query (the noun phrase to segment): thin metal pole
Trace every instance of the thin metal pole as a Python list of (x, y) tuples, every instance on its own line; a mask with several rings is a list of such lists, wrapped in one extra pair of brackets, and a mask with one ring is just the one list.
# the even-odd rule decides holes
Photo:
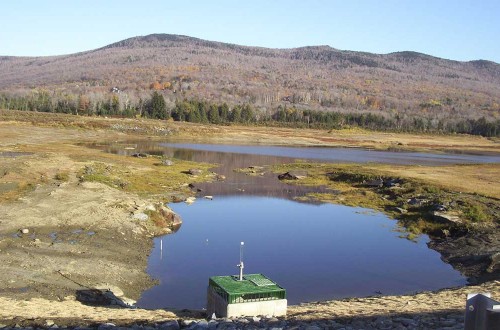
[(239, 280), (242, 281), (243, 279), (243, 271), (244, 267), (243, 258), (243, 252), (244, 242), (241, 242), (240, 245), (240, 262), (238, 266), (240, 269)]

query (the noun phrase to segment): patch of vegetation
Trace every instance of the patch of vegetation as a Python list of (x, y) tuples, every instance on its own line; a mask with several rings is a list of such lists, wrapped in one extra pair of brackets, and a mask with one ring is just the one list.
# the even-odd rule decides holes
[[(476, 194), (459, 193), (451, 191), (441, 186), (435, 185), (415, 179), (394, 177), (382, 169), (374, 170), (372, 165), (368, 168), (361, 165), (335, 164), (315, 164), (293, 163), (273, 166), (271, 170), (276, 174), (295, 170), (307, 170), (308, 175), (306, 179), (300, 180), (291, 180), (287, 183), (314, 186), (323, 186), (331, 189), (333, 193), (314, 193), (307, 196), (318, 201), (341, 204), (349, 206), (360, 206), (381, 211), (396, 219), (406, 230), (405, 237), (412, 240), (422, 233), (433, 234), (439, 234), (451, 228), (462, 226), (466, 227), (476, 223), (489, 223), (498, 222), (500, 217), (500, 202), (496, 199)], [(460, 223), (444, 222), (433, 215), (438, 211), (443, 213), (460, 214)], [(377, 185), (371, 185), (370, 182), (376, 179), (384, 183)]]
[(67, 172), (59, 172), (55, 174), (54, 179), (59, 181), (66, 182), (69, 180), (69, 173)]
[(154, 224), (156, 226), (160, 228), (165, 228), (169, 226), (169, 224), (163, 215), (159, 212), (158, 211), (146, 210), (145, 213), (150, 219)]
[[(163, 195), (181, 190), (188, 190), (188, 183), (211, 181), (215, 175), (207, 170), (213, 165), (209, 164), (203, 164), (179, 160), (175, 160), (174, 165), (170, 166), (160, 166), (161, 162), (161, 157), (157, 156), (150, 156), (146, 158), (126, 157), (115, 155), (107, 155), (110, 156), (106, 163), (100, 162), (94, 162), (82, 168), (78, 176), (82, 182), (97, 182), (105, 184), (111, 187), (145, 196), (156, 195), (164, 196)], [(186, 174), (191, 168), (196, 168), (201, 170), (201, 174), (196, 176)]]
[(490, 220), (488, 215), (485, 211), (484, 209), (484, 205), (482, 205), (476, 202), (467, 202), (462, 208), (462, 210), (464, 217), (472, 222), (484, 222)]

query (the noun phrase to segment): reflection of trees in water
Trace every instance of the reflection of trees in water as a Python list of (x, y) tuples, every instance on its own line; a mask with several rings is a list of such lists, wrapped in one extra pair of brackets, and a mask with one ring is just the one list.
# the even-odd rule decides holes
[(152, 141), (128, 142), (124, 141), (110, 145), (94, 144), (89, 146), (111, 153), (128, 156), (138, 152), (162, 156), (169, 158), (198, 162), (217, 164), (213, 171), (225, 176), (226, 180), (219, 182), (197, 184), (196, 188), (201, 189), (200, 195), (217, 195), (221, 196), (238, 195), (245, 195), (275, 197), (287, 199), (294, 199), (298, 197), (303, 197), (310, 193), (328, 191), (323, 187), (309, 187), (292, 185), (283, 183), (277, 179), (277, 175), (271, 174), (253, 176), (235, 172), (234, 170), (251, 166), (261, 166), (295, 162), (294, 158), (279, 157), (266, 155), (258, 155), (221, 152), (166, 147), (157, 142)]

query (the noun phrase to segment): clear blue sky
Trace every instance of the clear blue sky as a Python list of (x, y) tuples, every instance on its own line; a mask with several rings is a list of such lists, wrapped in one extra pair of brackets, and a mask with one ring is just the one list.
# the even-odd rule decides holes
[(135, 36), (156, 33), (182, 34), (205, 39), (247, 45), (277, 48), (287, 48), (311, 45), (327, 45), (340, 49), (384, 53), (406, 50), (416, 51), (444, 58), (464, 61), (476, 59), (486, 59), (500, 63), (500, 0), (279, 0), (177, 0), (173, 1), (107, 0), (2, 0), (0, 4), (0, 55), (33, 56), (66, 54), (98, 48), (114, 42)]

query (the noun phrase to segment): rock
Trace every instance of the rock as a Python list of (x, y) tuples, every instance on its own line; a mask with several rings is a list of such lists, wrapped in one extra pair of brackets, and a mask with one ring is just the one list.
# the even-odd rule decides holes
[(196, 321), (194, 320), (182, 320), (181, 322), (181, 326), (184, 327), (188, 327), (194, 324), (196, 324)]
[(142, 212), (138, 212), (140, 213), (137, 213), (133, 215), (133, 219), (139, 220), (142, 221), (147, 221), (149, 218), (150, 217), (146, 214)]
[(25, 228), (23, 228), (22, 230), (21, 228), (21, 233), (24, 234), (28, 234), (29, 233), (29, 229)]
[(165, 166), (173, 166), (174, 164), (174, 162), (168, 159), (163, 159), (165, 160), (162, 160), (161, 164)]
[(193, 175), (200, 175), (202, 172), (202, 170), (198, 169), (189, 169), (188, 172), (188, 174)]
[(162, 203), (158, 203), (157, 205), (156, 203), (156, 210), (157, 208), (159, 214), (165, 219), (167, 226), (168, 226), (175, 230), (179, 229), (182, 224), (182, 220), (179, 215), (166, 206)]
[(428, 200), (422, 198), (418, 198), (414, 197), (407, 200), (408, 204), (412, 205), (413, 206), (421, 206), (429, 202), (428, 201)]
[(410, 326), (414, 327), (416, 324), (415, 320), (414, 320), (410, 318), (397, 317), (392, 319), (394, 320), (392, 321), (400, 323), (407, 327)]
[(254, 316), (253, 318), (252, 316), (252, 321), (255, 323), (259, 323), (261, 320), (261, 318), (256, 316)]
[(401, 182), (400, 181), (399, 179), (389, 178), (390, 179), (385, 179), (383, 182), (383, 186), (386, 187), (390, 188), (395, 187), (399, 187)]
[(406, 214), (408, 211), (406, 209), (398, 207), (393, 208), (398, 212), (402, 214)]
[(176, 330), (180, 329), (180, 327), (179, 323), (175, 320), (171, 321), (169, 321), (164, 323), (160, 325), (159, 324), (159, 329), (162, 330)]
[(223, 175), (221, 175), (219, 174), (215, 176), (215, 179), (218, 181), (222, 181), (226, 180), (226, 177)]
[(309, 325), (311, 326), (308, 326), (304, 329), (307, 330), (320, 330), (322, 329), (318, 326), (314, 325)]
[(447, 207), (445, 205), (441, 204), (436, 204), (434, 205), (433, 205), (432, 209), (435, 211), (443, 212), (447, 211)]
[(196, 197), (188, 197), (187, 199), (186, 197), (185, 203), (190, 204), (194, 203), (196, 199)]
[(156, 210), (155, 206), (154, 206), (150, 204), (151, 205), (147, 205), (145, 208), (145, 210), (150, 211), (154, 211), (152, 212), (156, 211)]
[(446, 327), (452, 327), (456, 325), (457, 325), (457, 321), (453, 319), (446, 319), (448, 320), (444, 320), (440, 321), (440, 325)]
[(132, 157), (141, 158), (147, 158), (149, 155), (145, 153), (135, 153), (131, 155)]
[(278, 175), (278, 179), (281, 180), (298, 180), (303, 179), (307, 177), (307, 172), (303, 171), (291, 171)]
[(454, 212), (446, 212), (434, 211), (432, 214), (434, 218), (434, 220), (442, 223), (449, 224), (458, 224), (462, 223), (462, 221), (458, 215)]
[(97, 329), (98, 330), (106, 330), (111, 328), (115, 328), (116, 326), (115, 324), (111, 323), (106, 323), (99, 325)]
[(208, 329), (209, 327), (209, 325), (207, 321), (205, 320), (201, 320), (203, 321), (200, 321), (191, 325), (188, 329), (197, 330)]
[(114, 295), (112, 291), (105, 289), (83, 289), (76, 291), (76, 300), (85, 304), (97, 306), (105, 306), (116, 305), (124, 307), (130, 307), (125, 304), (122, 300)]
[(490, 264), (487, 269), (487, 272), (490, 273), (494, 273), (499, 268), (500, 260), (500, 252), (496, 252), (490, 256)]
[(363, 185), (367, 187), (382, 187), (384, 183), (382, 179), (374, 179), (376, 180), (365, 181)]
[(218, 322), (214, 320), (210, 320), (208, 323), (208, 328), (211, 329), (217, 329), (217, 328), (219, 324)]
[(55, 323), (54, 321), (49, 319), (50, 320), (46, 320), (45, 325), (48, 327), (52, 327)]

